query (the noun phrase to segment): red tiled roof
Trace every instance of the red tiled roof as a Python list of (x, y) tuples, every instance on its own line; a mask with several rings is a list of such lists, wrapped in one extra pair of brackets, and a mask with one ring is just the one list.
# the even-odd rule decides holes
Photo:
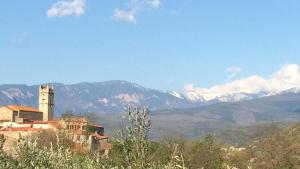
[(19, 122), (16, 124), (33, 124), (33, 122)]
[(4, 106), (11, 110), (16, 111), (20, 111), (35, 112), (41, 112), (41, 111), (35, 108), (26, 106), (14, 105), (6, 105), (8, 106)]
[(58, 121), (54, 120), (44, 121), (38, 120), (33, 121), (34, 124), (47, 124), (54, 123), (58, 123)]
[(7, 128), (4, 130), (11, 131), (40, 131), (44, 129), (41, 129), (37, 128), (25, 127), (13, 127), (11, 128)]
[(0, 122), (10, 122), (12, 120), (8, 119), (0, 119)]
[(55, 120), (50, 120), (52, 121), (33, 121), (32, 125), (33, 124), (47, 124), (52, 126), (57, 129), (63, 128), (59, 123), (59, 122)]
[(50, 122), (44, 121), (33, 121), (33, 124), (48, 124)]
[(61, 129), (64, 127), (62, 125), (57, 122), (49, 122), (48, 124), (52, 126), (57, 129)]

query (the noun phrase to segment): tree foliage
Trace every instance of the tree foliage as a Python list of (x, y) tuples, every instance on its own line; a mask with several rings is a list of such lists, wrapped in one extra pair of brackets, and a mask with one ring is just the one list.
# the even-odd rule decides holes
[(223, 164), (224, 158), (223, 160), (223, 155), (220, 144), (216, 142), (218, 141), (211, 135), (209, 135), (203, 140), (199, 141), (192, 147), (192, 151), (189, 153), (188, 158), (189, 167), (192, 168), (198, 168), (217, 169), (221, 169), (223, 168)]
[(112, 141), (112, 147), (110, 151), (108, 160), (101, 151), (82, 153), (77, 153), (72, 151), (71, 141), (68, 138), (67, 133), (61, 132), (44, 132), (40, 133), (31, 139), (23, 139), (19, 140), (16, 154), (9, 154), (4, 151), (5, 137), (0, 134), (0, 168), (17, 169), (58, 169), (62, 168), (67, 169), (104, 169), (108, 168), (115, 169), (184, 169), (188, 168), (195, 169), (260, 169), (296, 169), (300, 168), (300, 125), (296, 125), (288, 128), (282, 129), (275, 126), (266, 128), (260, 136), (255, 136), (256, 140), (250, 143), (243, 148), (235, 148), (231, 145), (224, 144), (213, 136), (209, 135), (204, 138), (195, 140), (177, 139), (170, 139), (155, 141), (149, 139), (149, 134), (151, 123), (148, 109), (134, 108), (136, 109), (128, 109), (126, 125), (119, 133), (119, 138)]

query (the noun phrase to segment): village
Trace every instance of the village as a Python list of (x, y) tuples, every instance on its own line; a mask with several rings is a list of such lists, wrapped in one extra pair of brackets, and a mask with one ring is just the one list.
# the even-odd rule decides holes
[(39, 93), (38, 108), (31, 107), (23, 105), (6, 105), (0, 108), (0, 135), (3, 135), (5, 137), (6, 141), (4, 145), (4, 150), (8, 152), (14, 152), (17, 146), (15, 146), (19, 139), (24, 138), (31, 138), (32, 135), (37, 134), (41, 132), (48, 131), (65, 131), (73, 142), (73, 147), (74, 151), (95, 151), (102, 150), (107, 155), (111, 146), (108, 142), (108, 137), (104, 133), (104, 127), (98, 125), (92, 124), (84, 117), (79, 117), (73, 116), (65, 118), (54, 118), (54, 88), (47, 85), (40, 85), (39, 88)]
[(1, 0), (0, 10), (0, 169), (300, 169), (300, 0), (285, 1), (281, 0), (206, 0), (111, 0)]

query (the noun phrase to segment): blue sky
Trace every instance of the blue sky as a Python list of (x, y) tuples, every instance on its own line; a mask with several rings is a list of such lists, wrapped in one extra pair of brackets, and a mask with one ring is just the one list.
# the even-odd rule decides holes
[(253, 75), (268, 77), (278, 70), (283, 64), (300, 64), (300, 1), (264, 0), (243, 1), (239, 0), (212, 0), (208, 1), (196, 0), (112, 0), (108, 1), (100, 0), (74, 0), (80, 1), (82, 6), (73, 11), (62, 13), (56, 11), (49, 13), (50, 8), (59, 8), (60, 2), (71, 3), (75, 1), (41, 0), (43, 1), (29, 0), (24, 1), (16, 0), (2, 0), (0, 7), (0, 78), (0, 84), (9, 83), (35, 84), (47, 82), (60, 82), (64, 83), (91, 82), (113, 80), (125, 80), (135, 82), (147, 87), (164, 90), (183, 90), (185, 84), (193, 83), (195, 86), (206, 87)]

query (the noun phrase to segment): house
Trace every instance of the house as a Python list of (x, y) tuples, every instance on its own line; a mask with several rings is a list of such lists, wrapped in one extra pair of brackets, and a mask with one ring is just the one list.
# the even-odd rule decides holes
[(103, 150), (109, 149), (110, 145), (108, 142), (108, 136), (104, 135), (104, 127), (102, 126), (90, 124), (86, 118), (80, 117), (68, 117), (70, 118), (65, 118), (60, 120), (59, 123), (65, 129), (63, 130), (71, 131), (73, 134), (74, 149), (77, 151), (90, 151), (102, 149)]
[(54, 109), (54, 94), (53, 87), (45, 86), (46, 85), (41, 85), (39, 89), (39, 108), (36, 108), (27, 106), (19, 105), (8, 105), (1, 107), (0, 108), (0, 122), (11, 122), (20, 123), (24, 122), (41, 121), (48, 121), (53, 119)]
[(63, 118), (59, 120), (60, 123), (65, 129), (74, 131), (81, 130), (81, 131), (86, 130), (87, 124), (88, 126), (88, 122), (85, 118), (77, 117), (65, 117), (67, 118)]
[(15, 105), (8, 105), (0, 108), (0, 118), (2, 122), (22, 122), (38, 120), (43, 120), (43, 112), (35, 108), (31, 107)]

